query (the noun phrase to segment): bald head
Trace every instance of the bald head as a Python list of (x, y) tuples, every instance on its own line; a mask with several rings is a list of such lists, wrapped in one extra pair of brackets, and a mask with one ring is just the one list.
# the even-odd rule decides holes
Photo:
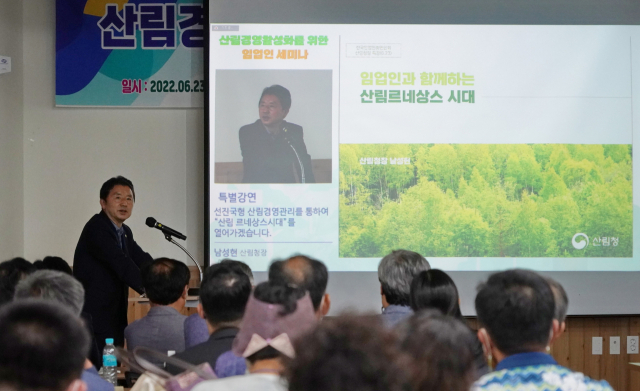
[(283, 267), (285, 272), (291, 279), (295, 284), (300, 285), (304, 284), (305, 280), (313, 273), (313, 269), (311, 265), (309, 260), (305, 257), (300, 256), (296, 256), (291, 258), (284, 262)]
[(278, 281), (287, 284), (293, 284), (309, 292), (315, 310), (318, 311), (325, 293), (328, 281), (328, 272), (326, 267), (322, 262), (303, 255), (298, 254), (293, 256), (286, 260), (274, 261), (269, 268), (269, 281)]

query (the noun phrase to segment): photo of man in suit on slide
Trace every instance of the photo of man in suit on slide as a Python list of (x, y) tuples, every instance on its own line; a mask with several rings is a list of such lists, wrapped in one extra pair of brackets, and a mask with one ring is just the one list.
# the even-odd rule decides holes
[(259, 101), (259, 118), (256, 122), (241, 127), (239, 131), (239, 139), (244, 171), (242, 183), (315, 183), (315, 177), (312, 169), (311, 158), (307, 151), (301, 126), (285, 121), (291, 107), (291, 94), (288, 89), (280, 85), (273, 85), (264, 89)]

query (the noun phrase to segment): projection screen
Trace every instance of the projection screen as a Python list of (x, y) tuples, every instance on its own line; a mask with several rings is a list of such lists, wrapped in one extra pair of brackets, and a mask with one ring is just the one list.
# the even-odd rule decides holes
[[(422, 253), (434, 267), (450, 272), (460, 289), (464, 314), (473, 314), (474, 287), (492, 271), (516, 267), (538, 270), (561, 281), (571, 296), (570, 314), (636, 314), (640, 257), (633, 250), (637, 240), (634, 174), (633, 143), (638, 115), (640, 27), (628, 24), (628, 14), (596, 13), (597, 8), (582, 7), (582, 14), (569, 13), (564, 5), (550, 5), (545, 19), (545, 4), (538, 4), (540, 13), (510, 5), (497, 12), (499, 3), (488, 3), (474, 14), (463, 2), (438, 7), (428, 2), (402, 2), (392, 6), (383, 2), (330, 3), (271, 2), (267, 4), (237, 1), (210, 3), (208, 43), (208, 218), (209, 264), (224, 258), (242, 259), (258, 272), (266, 271), (271, 260), (300, 252), (322, 260), (331, 272), (329, 292), (334, 296), (334, 314), (348, 307), (377, 310), (380, 302), (376, 271), (380, 258), (394, 249), (405, 248)], [(290, 96), (290, 106), (279, 93), (283, 88)]]

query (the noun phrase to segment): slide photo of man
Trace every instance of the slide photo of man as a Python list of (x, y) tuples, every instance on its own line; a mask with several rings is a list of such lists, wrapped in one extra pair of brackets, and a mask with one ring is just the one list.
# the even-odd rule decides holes
[[(216, 72), (215, 131), (215, 183), (265, 183), (269, 184), (322, 183), (331, 183), (331, 71), (220, 71)], [(249, 106), (245, 99), (252, 94), (256, 94), (258, 119), (251, 123), (246, 123), (256, 117), (255, 103)], [(235, 102), (240, 95), (243, 101)], [(304, 127), (296, 123), (305, 123)]]

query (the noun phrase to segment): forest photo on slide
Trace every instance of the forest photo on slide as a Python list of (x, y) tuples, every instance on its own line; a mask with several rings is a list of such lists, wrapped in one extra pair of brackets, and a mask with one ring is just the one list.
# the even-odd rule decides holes
[(382, 257), (394, 249), (405, 248), (416, 251), (427, 257), (632, 257), (632, 145), (532, 144), (341, 144), (340, 149), (340, 257)]

